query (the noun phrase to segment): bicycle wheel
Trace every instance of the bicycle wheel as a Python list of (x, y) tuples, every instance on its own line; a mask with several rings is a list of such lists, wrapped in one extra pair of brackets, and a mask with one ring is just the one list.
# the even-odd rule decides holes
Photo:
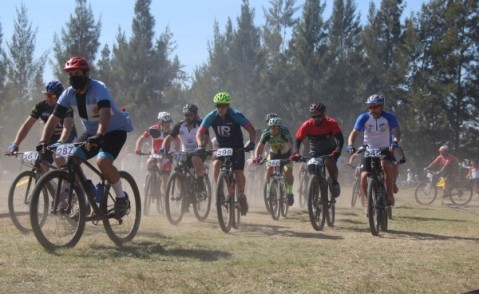
[(281, 190), (280, 188), (281, 194), (280, 200), (279, 202), (281, 215), (285, 218), (287, 217), (287, 215), (289, 208), (288, 200), (286, 194), (286, 187), (285, 182), (281, 181), (280, 184)]
[(233, 221), (234, 213), (233, 211), (234, 207), (234, 199), (230, 194), (228, 190), (228, 177), (226, 173), (220, 173), (217, 181), (216, 194), (216, 204), (218, 221), (221, 229), (223, 232), (228, 233), (231, 229)]
[(359, 197), (360, 187), (359, 188), (360, 181), (359, 177), (357, 178), (356, 178), (353, 185), (352, 194), (351, 203), (351, 207), (355, 207), (358, 197)]
[(330, 227), (334, 227), (335, 221), (335, 206), (336, 200), (332, 195), (332, 193), (327, 193), (330, 189), (331, 183), (331, 178), (329, 178), (328, 181), (328, 186), (324, 191), (322, 194), (325, 196), (323, 201), (324, 201), (325, 206), (324, 210), (326, 213), (326, 221), (328, 226)]
[(241, 212), (240, 205), (238, 199), (238, 195), (237, 190), (236, 192), (234, 187), (232, 190), (235, 191), (234, 196), (232, 203), (232, 210), (232, 214), (231, 219), (233, 220), (232, 223), (232, 227), (235, 229), (239, 229), (241, 216)]
[(278, 220), (280, 215), (280, 198), (282, 197), (281, 192), (281, 187), (280, 182), (276, 180), (272, 180), (270, 184), (269, 197), (269, 199), (270, 213), (273, 219), (274, 220)]
[(155, 177), (149, 171), (146, 177), (144, 191), (144, 205), (143, 212), (145, 216), (148, 216), (150, 207), (151, 205), (153, 193), (155, 185)]
[(429, 205), (436, 199), (437, 195), (437, 187), (432, 183), (428, 180), (424, 180), (417, 185), (415, 189), (415, 198), (417, 203), (423, 205)]
[(467, 205), (472, 199), (473, 195), (473, 190), (471, 185), (470, 187), (465, 189), (461, 189), (453, 188), (451, 194), (450, 199), (453, 204), (463, 206)]
[[(67, 248), (75, 246), (79, 241), (83, 233), (85, 225), (85, 212), (86, 208), (84, 195), (80, 187), (69, 182), (69, 175), (67, 171), (63, 170), (52, 170), (43, 175), (38, 181), (33, 191), (30, 206), (30, 218), (31, 224), (35, 237), (44, 248), (51, 251), (60, 248)], [(49, 199), (58, 199), (60, 200), (56, 208), (50, 205), (49, 200), (45, 208), (44, 193), (50, 194)], [(79, 210), (77, 218), (71, 217)], [(69, 202), (70, 189), (73, 189), (71, 193), (72, 198)]]
[[(20, 173), (13, 181), (10, 187), (8, 197), (8, 206), (10, 218), (17, 229), (23, 233), (27, 233), (32, 230), (29, 211), (30, 206), (31, 194), (34, 188), (36, 181), (36, 173), (31, 170), (27, 170)], [(42, 193), (45, 202), (43, 205), (45, 208), (44, 214), (48, 213), (48, 193)]]
[(157, 212), (160, 214), (164, 214), (165, 212), (165, 200), (164, 193), (162, 193), (162, 189), (163, 183), (162, 175), (157, 173), (157, 180), (155, 183), (155, 191), (156, 191), (153, 198), (155, 199), (156, 203)]
[(200, 197), (197, 197), (196, 201), (193, 205), (194, 214), (199, 221), (204, 221), (208, 216), (210, 211), (211, 205), (211, 185), (207, 174), (203, 178), (204, 185), (206, 188), (206, 195), (200, 195)]
[(120, 246), (127, 242), (131, 241), (135, 236), (139, 228), (141, 219), (141, 200), (138, 187), (133, 177), (128, 173), (124, 171), (119, 171), (120, 179), (123, 190), (128, 197), (130, 203), (130, 207), (126, 214), (122, 218), (118, 219), (114, 218), (115, 213), (114, 209), (114, 205), (116, 201), (116, 195), (110, 185), (107, 185), (106, 193), (104, 199), (102, 210), (107, 212), (107, 217), (103, 219), (103, 225), (108, 236), (115, 244)]
[(378, 184), (376, 180), (368, 178), (367, 194), (368, 196), (368, 213), (369, 225), (371, 234), (375, 236), (379, 234), (381, 218), (382, 218), (382, 214), (379, 208), (378, 210), (379, 206), (377, 194), (378, 190), (377, 184)]
[(308, 176), (305, 174), (303, 174), (300, 182), (299, 195), (300, 208), (303, 208), (308, 205), (307, 204), (308, 192), (307, 193), (308, 181)]
[(181, 174), (174, 172), (170, 177), (168, 181), (166, 194), (165, 195), (165, 211), (169, 222), (173, 225), (177, 225), (182, 219), (184, 211), (184, 198), (187, 193), (185, 185), (186, 185), (186, 180)]
[(268, 213), (272, 213), (269, 211), (271, 211), (269, 197), (269, 192), (267, 188), (267, 183), (264, 184), (263, 192), (263, 196), (266, 209)]
[(310, 179), (308, 191), (308, 210), (309, 218), (313, 228), (318, 231), (322, 230), (324, 228), (325, 218), (326, 220), (323, 209), (324, 209), (323, 204), (321, 200), (321, 191), (320, 187), (321, 181), (319, 176), (313, 175)]

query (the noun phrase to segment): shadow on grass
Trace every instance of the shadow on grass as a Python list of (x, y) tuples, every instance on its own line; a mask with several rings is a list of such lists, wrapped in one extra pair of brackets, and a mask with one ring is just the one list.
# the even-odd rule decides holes
[[(317, 239), (340, 240), (345, 238), (339, 236), (329, 235), (322, 233), (325, 231), (315, 231), (311, 228), (312, 232), (301, 232), (289, 230), (287, 226), (275, 225), (255, 224), (249, 223), (247, 224), (243, 224), (239, 227), (241, 232), (249, 232), (258, 234), (258, 233), (264, 236), (278, 236), (291, 237), (308, 238)], [(324, 230), (328, 230), (326, 224)]]
[[(463, 220), (455, 219), (442, 218), (430, 217), (412, 216), (400, 216), (399, 219), (413, 220), (420, 221), (435, 221), (450, 222), (454, 222), (463, 223), (467, 221)], [(394, 218), (394, 215), (393, 216)]]
[(401, 235), (414, 238), (420, 240), (459, 240), (472, 241), (479, 242), (479, 237), (477, 238), (468, 237), (454, 236), (446, 236), (428, 233), (418, 232), (411, 232), (395, 230), (388, 230), (387, 234), (400, 235)]

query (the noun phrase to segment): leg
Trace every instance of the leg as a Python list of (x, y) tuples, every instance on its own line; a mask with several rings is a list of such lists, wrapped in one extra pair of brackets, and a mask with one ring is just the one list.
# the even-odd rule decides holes
[(335, 159), (329, 158), (325, 161), (325, 162), (329, 175), (330, 176), (332, 181), (331, 186), (331, 192), (333, 196), (334, 197), (338, 197), (340, 194), (340, 186), (337, 180), (338, 178), (338, 170)]
[(285, 170), (284, 174), (285, 178), (285, 182), (287, 191), (288, 205), (291, 206), (294, 204), (294, 195), (292, 192), (294, 181), (293, 171), (292, 164), (291, 165), (291, 166), (286, 165), (284, 168)]
[(382, 160), (382, 162), (381, 162), (384, 172), (385, 178), (384, 180), (386, 185), (387, 195), (386, 199), (390, 202), (394, 203), (394, 195), (393, 195), (395, 180), (395, 176), (394, 165), (388, 160)]

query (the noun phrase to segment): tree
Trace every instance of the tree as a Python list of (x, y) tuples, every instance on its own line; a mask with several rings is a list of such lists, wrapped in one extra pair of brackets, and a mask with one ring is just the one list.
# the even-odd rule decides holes
[(86, 0), (75, 0), (76, 2), (75, 15), (70, 15), (70, 19), (65, 28), (62, 28), (61, 33), (61, 39), (55, 32), (54, 37), (54, 55), (55, 59), (52, 63), (52, 68), (54, 68), (54, 75), (65, 84), (67, 82), (67, 78), (63, 71), (64, 63), (73, 56), (82, 56), (88, 60), (91, 70), (91, 74), (95, 74), (94, 67), (94, 63), (99, 46), (99, 40), (101, 29), (101, 20), (95, 23), (94, 17), (91, 5), (87, 7)]

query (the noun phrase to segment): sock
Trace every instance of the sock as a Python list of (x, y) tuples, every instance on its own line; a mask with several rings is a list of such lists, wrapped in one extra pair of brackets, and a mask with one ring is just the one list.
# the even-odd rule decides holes
[(117, 183), (111, 185), (114, 190), (116, 194), (116, 198), (121, 198), (125, 197), (125, 195), (122, 189), (122, 184), (120, 179)]
[(286, 184), (287, 194), (294, 194), (292, 193), (293, 187), (293, 185), (289, 184)]

